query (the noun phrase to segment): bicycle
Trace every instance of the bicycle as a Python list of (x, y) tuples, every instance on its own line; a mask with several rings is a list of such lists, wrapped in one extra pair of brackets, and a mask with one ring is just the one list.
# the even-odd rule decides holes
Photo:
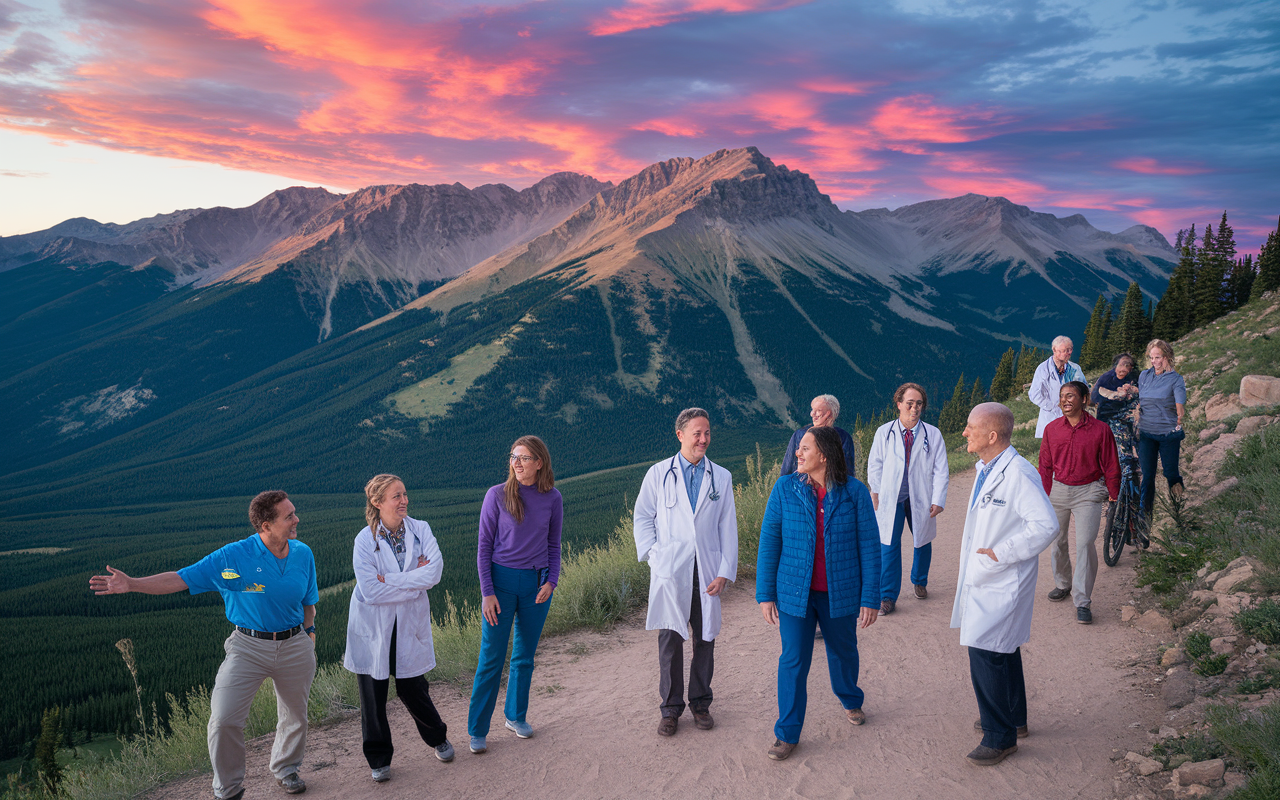
[(1104, 542), (1104, 561), (1109, 567), (1117, 564), (1126, 544), (1131, 542), (1141, 549), (1147, 549), (1149, 544), (1147, 519), (1141, 505), (1136, 457), (1128, 455), (1121, 457), (1121, 486), (1116, 501), (1109, 504), (1106, 519), (1106, 536)]

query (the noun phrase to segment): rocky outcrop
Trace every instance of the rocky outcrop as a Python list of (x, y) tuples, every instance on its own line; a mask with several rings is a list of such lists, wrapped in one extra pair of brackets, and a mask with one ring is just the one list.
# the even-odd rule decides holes
[(1259, 375), (1247, 375), (1242, 378), (1240, 389), (1239, 400), (1242, 406), (1250, 408), (1272, 406), (1280, 404), (1280, 378), (1276, 377)]

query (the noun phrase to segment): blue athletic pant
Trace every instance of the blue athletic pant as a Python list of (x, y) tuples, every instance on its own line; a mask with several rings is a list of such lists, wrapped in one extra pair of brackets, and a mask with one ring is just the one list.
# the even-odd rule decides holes
[(468, 719), (469, 736), (487, 736), (498, 693), (503, 665), (513, 626), (515, 630), (505, 704), (505, 716), (508, 720), (525, 722), (535, 653), (551, 601), (539, 604), (535, 600), (539, 587), (539, 569), (514, 569), (493, 563), (492, 570), (493, 584), (500, 608), (497, 626), (492, 626), (482, 620), (481, 647), (471, 695)]
[[(901, 589), (902, 570), (901, 555), (901, 544), (905, 525), (913, 531), (914, 525), (911, 519), (910, 502), (907, 500), (897, 505), (891, 543), (887, 545), (881, 545), (882, 550), (881, 555), (882, 566), (881, 589), (882, 598), (897, 602)], [(928, 574), (931, 562), (932, 542), (918, 548), (913, 547), (913, 560), (910, 578), (914, 585), (927, 586)]]
[(857, 685), (859, 667), (856, 630), (858, 613), (832, 618), (829, 612), (828, 593), (810, 590), (806, 616), (798, 617), (779, 611), (779, 619), (782, 647), (778, 671), (778, 692), (779, 718), (775, 726), (775, 737), (783, 742), (798, 743), (804, 720), (807, 703), (807, 681), (812, 660), (816, 627), (820, 624), (823, 632), (832, 689), (845, 709), (862, 708), (865, 694)]

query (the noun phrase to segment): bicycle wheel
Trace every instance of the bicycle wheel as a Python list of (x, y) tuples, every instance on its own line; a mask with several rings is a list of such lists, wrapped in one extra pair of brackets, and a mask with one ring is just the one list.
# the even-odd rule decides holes
[(1104, 562), (1111, 568), (1117, 564), (1126, 542), (1128, 530), (1128, 515), (1119, 511), (1126, 504), (1122, 502), (1114, 502), (1109, 504), (1105, 529), (1106, 533), (1103, 550)]

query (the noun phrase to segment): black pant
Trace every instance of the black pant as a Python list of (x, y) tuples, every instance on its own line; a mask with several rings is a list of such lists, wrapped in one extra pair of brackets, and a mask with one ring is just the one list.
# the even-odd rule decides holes
[(983, 736), (982, 744), (996, 749), (1006, 749), (1015, 745), (1017, 740), (1017, 728), (1027, 724), (1027, 706), (1024, 675), (1020, 648), (1009, 654), (985, 650), (969, 646), (969, 655), (972, 681), (979, 707)]
[[(702, 641), (702, 615), (699, 576), (695, 562), (689, 624), (692, 641), (692, 657), (689, 676), (689, 707), (699, 712), (707, 711), (712, 701), (711, 683), (714, 667), (714, 641)], [(679, 717), (685, 708), (684, 689), (683, 638), (675, 631), (664, 629), (659, 632), (659, 653), (661, 712), (663, 716)]]
[[(389, 766), (393, 755), (391, 732), (386, 713), (389, 679), (375, 679), (365, 674), (356, 674), (362, 715), (363, 751), (369, 765), (373, 769)], [(429, 685), (424, 674), (409, 678), (396, 678), (397, 693), (414, 720), (423, 741), (433, 748), (445, 742), (447, 727), (439, 715), (429, 695)], [(393, 678), (396, 658), (396, 630), (393, 629), (390, 646), (390, 664)]]

